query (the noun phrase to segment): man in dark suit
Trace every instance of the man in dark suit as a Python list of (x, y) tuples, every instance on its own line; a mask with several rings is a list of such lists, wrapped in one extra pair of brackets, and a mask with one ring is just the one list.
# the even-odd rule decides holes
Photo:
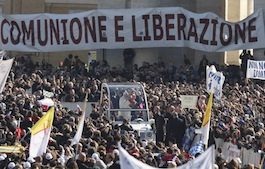
[(166, 131), (165, 144), (168, 145), (168, 142), (171, 137), (172, 139), (172, 135), (175, 129), (172, 130), (173, 120), (173, 118), (172, 113), (173, 115), (175, 111), (175, 107), (173, 105), (169, 105), (169, 106), (165, 115), (166, 129)]
[(164, 142), (164, 130), (165, 120), (163, 116), (162, 114), (161, 116), (160, 107), (161, 106), (155, 106), (153, 111), (154, 113), (155, 124), (156, 134), (156, 143), (160, 142)]
[(171, 137), (175, 139), (178, 147), (181, 148), (182, 148), (182, 140), (184, 136), (186, 129), (186, 120), (184, 116), (182, 115), (181, 114), (182, 110), (181, 105), (180, 103), (176, 104), (175, 103), (174, 108), (175, 108), (173, 112), (172, 113), (173, 118), (172, 119), (170, 123), (169, 129), (170, 128)]

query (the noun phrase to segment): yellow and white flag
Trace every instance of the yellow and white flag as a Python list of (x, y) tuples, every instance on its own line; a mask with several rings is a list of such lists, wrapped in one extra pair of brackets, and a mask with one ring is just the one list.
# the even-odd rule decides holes
[(86, 105), (88, 94), (89, 93), (86, 93), (86, 97), (85, 98), (83, 110), (80, 121), (79, 122), (77, 127), (77, 131), (71, 143), (71, 146), (78, 144), (82, 136), (83, 129), (84, 125), (86, 110)]
[(25, 148), (23, 146), (19, 145), (15, 146), (0, 146), (0, 153), (8, 153), (21, 154), (24, 150)]
[(213, 92), (211, 92), (210, 95), (207, 105), (206, 111), (204, 117), (203, 122), (201, 127), (202, 137), (203, 142), (206, 146), (207, 148), (209, 136), (210, 124), (211, 114), (212, 108), (213, 96)]
[(34, 158), (42, 155), (46, 152), (47, 147), (50, 136), (52, 125), (54, 117), (54, 107), (51, 107), (45, 115), (40, 119), (38, 121), (31, 129), (31, 136), (29, 152), (29, 156)]

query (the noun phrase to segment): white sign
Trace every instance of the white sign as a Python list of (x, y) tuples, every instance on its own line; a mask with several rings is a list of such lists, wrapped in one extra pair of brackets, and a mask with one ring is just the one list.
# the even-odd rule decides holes
[(248, 60), (247, 67), (247, 72), (246, 77), (249, 78), (256, 79), (265, 80), (265, 61), (260, 61)]
[(265, 48), (265, 34), (263, 14), (261, 9), (257, 11), (242, 21), (234, 23), (228, 22), (214, 14), (209, 12), (205, 13), (196, 14), (179, 7), (169, 7), (165, 8), (150, 8), (128, 9), (98, 10), (94, 10), (71, 14), (46, 14), (48, 13), (17, 15), (1, 15), (0, 18), (0, 49), (16, 51), (39, 52), (69, 51), (78, 50), (113, 49), (159, 47), (187, 47), (198, 50), (220, 52), (243, 49), (250, 49)]
[(192, 95), (180, 95), (181, 100), (181, 104), (182, 108), (196, 109), (197, 102), (198, 98), (198, 96)]
[[(205, 152), (200, 155), (195, 159), (179, 167), (176, 168), (178, 169), (214, 169), (215, 155), (215, 153), (214, 146), (210, 146)], [(158, 169), (158, 168), (153, 167), (146, 164), (138, 160), (132, 156), (124, 149), (119, 145), (119, 156), (121, 169)]]
[(227, 149), (227, 154), (226, 158), (227, 156), (226, 161), (228, 162), (232, 160), (233, 159), (240, 159), (240, 152), (241, 152), (239, 148), (238, 150), (238, 146), (231, 143), (229, 143)]
[(216, 99), (221, 100), (222, 93), (222, 89), (225, 79), (225, 77), (222, 72), (218, 72), (215, 67), (214, 65), (209, 66), (211, 67), (207, 66), (206, 69), (206, 82), (207, 92), (210, 93), (211, 91), (213, 92)]
[(7, 60), (0, 60), (0, 92), (1, 94), (5, 86), (7, 78), (11, 69), (13, 62), (14, 59), (11, 59)]

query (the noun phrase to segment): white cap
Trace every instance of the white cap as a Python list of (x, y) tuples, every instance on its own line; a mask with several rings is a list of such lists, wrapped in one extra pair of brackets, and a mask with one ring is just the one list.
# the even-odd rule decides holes
[(0, 155), (3, 156), (5, 158), (7, 158), (7, 155), (5, 153)]
[(45, 157), (47, 160), (51, 160), (53, 157), (51, 153), (46, 153)]
[(24, 163), (23, 166), (25, 169), (29, 169), (31, 166), (30, 161), (29, 163), (28, 161)]
[(27, 160), (28, 162), (33, 163), (35, 162), (35, 159), (32, 157), (28, 157)]
[(113, 155), (119, 155), (119, 150), (118, 149), (114, 149), (113, 151)]
[(1, 154), (0, 159), (0, 161), (6, 160), (5, 159)]
[(17, 165), (13, 162), (10, 162), (8, 165), (8, 169), (12, 169)]
[(98, 153), (93, 153), (92, 156), (93, 159), (98, 160), (99, 158), (99, 157)]

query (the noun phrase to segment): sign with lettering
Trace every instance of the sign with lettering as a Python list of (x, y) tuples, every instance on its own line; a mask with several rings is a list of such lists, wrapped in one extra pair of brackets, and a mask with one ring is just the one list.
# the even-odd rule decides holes
[(196, 14), (179, 7), (170, 7), (166, 8), (152, 8), (130, 9), (98, 10), (93, 10), (85, 12), (70, 14), (52, 14), (46, 13), (21, 15), (0, 15), (0, 49), (16, 51), (41, 52), (64, 51), (100, 49), (137, 48), (160, 47), (187, 47), (199, 50), (221, 52), (242, 49), (265, 48), (264, 18), (263, 20), (262, 10), (257, 11), (242, 21), (234, 23), (228, 22), (212, 13), (208, 13)]
[(13, 62), (14, 59), (11, 59), (7, 60), (0, 60), (0, 92), (1, 94), (5, 86), (8, 76), (12, 66)]
[(256, 79), (265, 80), (265, 61), (260, 61), (248, 60), (247, 66), (247, 70), (246, 77), (249, 78)]
[(210, 93), (211, 91), (213, 92), (216, 99), (221, 100), (222, 93), (222, 89), (225, 79), (225, 77), (222, 72), (218, 72), (215, 67), (214, 65), (209, 66), (211, 67), (207, 66), (206, 69), (206, 82), (207, 92)]

